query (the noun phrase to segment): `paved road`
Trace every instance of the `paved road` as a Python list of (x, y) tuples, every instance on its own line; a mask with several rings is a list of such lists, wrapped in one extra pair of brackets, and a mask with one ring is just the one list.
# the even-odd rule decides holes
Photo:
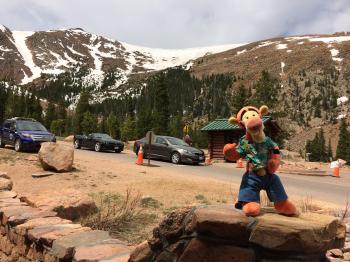
[[(315, 200), (324, 201), (343, 206), (346, 204), (348, 195), (350, 201), (350, 173), (341, 173), (341, 178), (310, 176), (295, 175), (282, 173), (284, 174), (279, 174), (289, 194), (303, 198), (307, 197)], [(152, 163), (162, 167), (177, 172), (193, 176), (213, 178), (222, 181), (239, 184), (241, 180), (243, 169), (236, 169), (233, 164), (227, 163), (220, 163), (209, 166), (174, 165), (171, 163), (152, 160)], [(126, 151), (120, 154), (112, 153), (97, 153), (93, 151), (83, 150), (77, 150), (76, 153), (81, 154), (93, 155), (97, 158), (102, 158), (113, 159), (117, 161), (127, 162), (133, 165), (136, 159), (135, 154), (129, 151)]]

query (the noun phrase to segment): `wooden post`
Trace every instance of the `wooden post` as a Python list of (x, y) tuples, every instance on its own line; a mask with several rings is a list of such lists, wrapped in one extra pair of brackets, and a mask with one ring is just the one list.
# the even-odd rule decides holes
[(152, 132), (150, 132), (148, 141), (149, 147), (148, 162), (148, 166), (150, 166), (150, 161), (151, 151), (152, 137)]

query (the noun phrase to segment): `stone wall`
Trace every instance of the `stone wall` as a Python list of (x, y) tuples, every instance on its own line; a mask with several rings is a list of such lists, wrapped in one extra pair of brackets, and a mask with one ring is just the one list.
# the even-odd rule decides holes
[(177, 261), (181, 262), (218, 261), (222, 262), (231, 261), (243, 262), (262, 261), (266, 262), (271, 261), (325, 261), (327, 250), (344, 247), (345, 237), (345, 226), (343, 222), (332, 216), (322, 215), (311, 213), (302, 214), (298, 217), (288, 217), (273, 213), (273, 210), (265, 210), (263, 214), (257, 218), (247, 217), (231, 205), (221, 205), (217, 206), (200, 206), (171, 213), (153, 232), (153, 237), (140, 245), (133, 251), (130, 257), (130, 262), (144, 262), (148, 261), (167, 262)]
[(90, 229), (79, 224), (75, 224), (70, 220), (58, 217), (56, 211), (30, 206), (18, 198), (16, 192), (12, 191), (12, 182), (5, 173), (0, 173), (0, 262), (20, 262), (35, 261), (56, 262), (75, 261), (84, 262), (96, 261), (111, 262), (124, 262), (128, 261), (131, 248), (124, 243), (116, 239), (111, 238), (108, 232)]

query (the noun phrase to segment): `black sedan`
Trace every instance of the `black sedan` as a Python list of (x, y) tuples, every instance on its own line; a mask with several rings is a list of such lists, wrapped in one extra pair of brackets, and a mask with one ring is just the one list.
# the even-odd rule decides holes
[[(170, 161), (175, 164), (184, 163), (194, 164), (198, 164), (205, 161), (205, 156), (203, 151), (196, 148), (190, 146), (182, 140), (174, 137), (164, 136), (156, 136), (153, 144), (152, 142), (151, 148), (150, 157), (165, 160)], [(137, 155), (141, 145), (143, 148), (144, 158), (148, 158), (149, 151), (149, 147), (148, 143), (145, 138), (135, 141), (134, 146), (134, 151)]]
[(92, 133), (88, 135), (75, 135), (74, 138), (74, 148), (78, 149), (80, 148), (84, 148), (93, 149), (97, 152), (109, 150), (119, 153), (124, 150), (124, 145), (122, 141), (116, 140), (110, 137), (109, 135), (101, 133)]

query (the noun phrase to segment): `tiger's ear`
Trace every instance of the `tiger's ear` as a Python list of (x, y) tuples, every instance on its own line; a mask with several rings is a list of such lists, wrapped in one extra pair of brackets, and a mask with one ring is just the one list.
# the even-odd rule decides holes
[(240, 120), (235, 117), (230, 117), (228, 121), (230, 124), (239, 124), (240, 121), (238, 121)]
[(266, 115), (268, 112), (268, 107), (265, 105), (264, 105), (260, 107), (259, 111), (261, 115), (262, 116)]

